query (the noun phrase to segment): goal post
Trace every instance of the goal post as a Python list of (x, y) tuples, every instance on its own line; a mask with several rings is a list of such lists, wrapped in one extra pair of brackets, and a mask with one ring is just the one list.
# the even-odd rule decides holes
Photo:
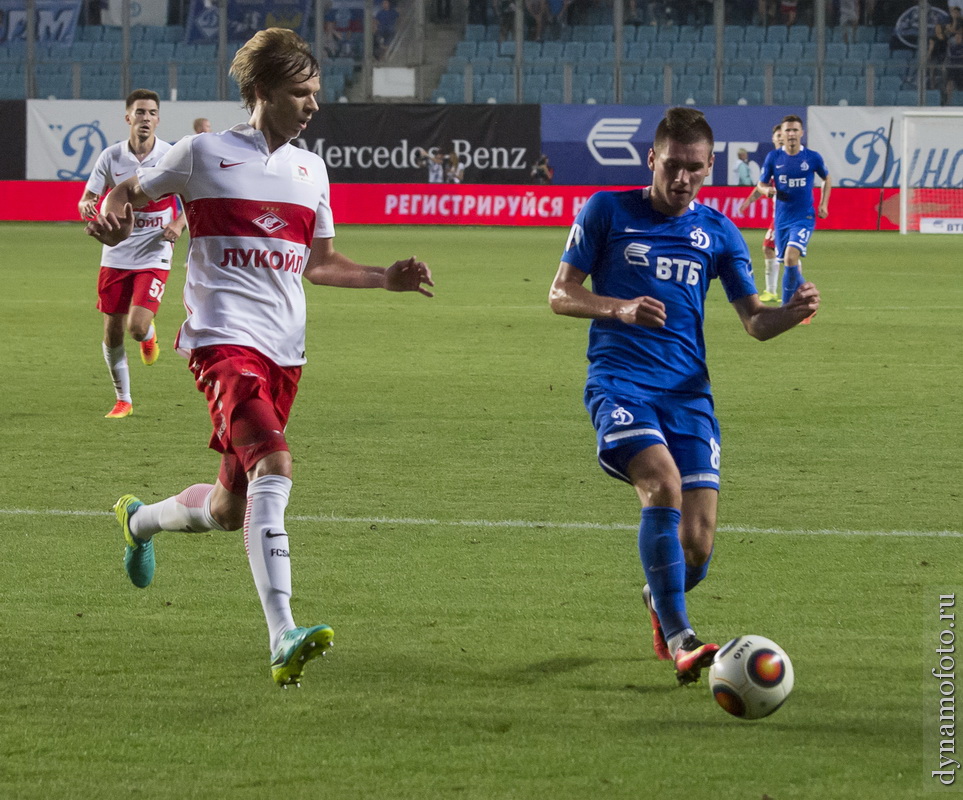
[(900, 211), (900, 232), (951, 233), (963, 233), (963, 107), (956, 108), (904, 109), (901, 116), (899, 185)]

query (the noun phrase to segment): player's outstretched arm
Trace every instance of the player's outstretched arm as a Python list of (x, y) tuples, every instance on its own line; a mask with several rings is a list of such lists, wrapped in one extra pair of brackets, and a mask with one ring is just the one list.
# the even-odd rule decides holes
[(416, 291), (428, 297), (434, 296), (425, 286), (435, 286), (428, 266), (414, 257), (396, 262), (387, 268), (361, 265), (335, 250), (331, 239), (314, 239), (304, 274), (305, 279), (314, 284), (348, 288), (381, 288), (391, 291)]
[(664, 326), (666, 318), (665, 305), (657, 299), (645, 296), (626, 300), (598, 295), (588, 289), (584, 284), (588, 274), (563, 261), (560, 265), (549, 294), (549, 305), (556, 314), (589, 319), (618, 319), (625, 323), (647, 327), (660, 328)]
[(78, 209), (81, 220), (86, 221), (91, 220), (96, 218), (97, 210), (97, 204), (100, 198), (97, 194), (86, 189), (78, 205)]
[(771, 197), (772, 193), (772, 187), (766, 184), (760, 182), (753, 189), (740, 205), (738, 211), (740, 215), (743, 215), (751, 203), (762, 197)]
[(143, 191), (136, 176), (119, 184), (107, 194), (99, 214), (85, 226), (85, 232), (105, 245), (114, 246), (129, 237), (133, 229), (134, 221), (133, 209), (143, 207), (149, 203), (150, 199)]
[(776, 308), (764, 306), (755, 293), (736, 300), (732, 303), (740, 317), (747, 332), (757, 340), (764, 341), (772, 338), (792, 328), (816, 312), (820, 306), (820, 293), (812, 282), (806, 282), (797, 289), (788, 303)]
[(828, 208), (832, 185), (831, 175), (827, 175), (824, 180), (820, 193), (820, 203), (817, 210), (818, 218), (827, 218), (829, 213)]

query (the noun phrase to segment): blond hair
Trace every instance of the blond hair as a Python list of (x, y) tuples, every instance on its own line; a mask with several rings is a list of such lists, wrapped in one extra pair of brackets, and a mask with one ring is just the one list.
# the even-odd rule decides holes
[(309, 78), (320, 74), (319, 64), (311, 52), (308, 44), (292, 30), (274, 27), (259, 31), (237, 51), (230, 67), (230, 74), (237, 83), (245, 107), (252, 111), (256, 103), (258, 86), (267, 91), (280, 86), (293, 77), (306, 73)]

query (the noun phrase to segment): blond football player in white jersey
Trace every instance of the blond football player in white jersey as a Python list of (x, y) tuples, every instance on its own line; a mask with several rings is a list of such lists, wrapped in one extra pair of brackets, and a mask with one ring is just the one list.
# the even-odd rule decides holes
[[(176, 199), (168, 196), (136, 210), (131, 236), (115, 246), (103, 246), (98, 284), (98, 310), (104, 314), (104, 335), (102, 347), (116, 395), (115, 405), (105, 416), (111, 419), (125, 418), (133, 413), (129, 370), (124, 341), (125, 329), (140, 345), (141, 360), (148, 366), (156, 362), (160, 351), (153, 322), (161, 302), (169, 272), (174, 245), (184, 230), (186, 219), (183, 213), (178, 214)], [(127, 97), (125, 119), (130, 128), (129, 139), (109, 146), (101, 153), (87, 182), (78, 209), (82, 220), (96, 219), (98, 203), (103, 195), (134, 174), (139, 167), (154, 166), (170, 148), (170, 144), (157, 138), (155, 132), (160, 120), (158, 94), (150, 90), (138, 88)]]
[(256, 33), (236, 54), (230, 70), (251, 113), (250, 122), (225, 131), (188, 137), (175, 144), (157, 167), (143, 169), (109, 195), (100, 215), (86, 226), (89, 234), (111, 246), (131, 234), (134, 209), (167, 194), (178, 194), (186, 206), (192, 237), (185, 295), (188, 316), (179, 333), (175, 348), (188, 356), (198, 389), (206, 395), (214, 430), (209, 446), (222, 454), (217, 484), (195, 484), (164, 500), (147, 506), (131, 494), (120, 497), (114, 508), (126, 540), (125, 565), (132, 583), (143, 588), (152, 582), (155, 566), (152, 536), (161, 531), (243, 530), (249, 561), (267, 622), (272, 677), (279, 686), (300, 685), (304, 663), (329, 649), (334, 634), (328, 625), (297, 626), (291, 613), (291, 571), (285, 513), (292, 485), (292, 460), (284, 434), (304, 360), (305, 309), (303, 280), (320, 285), (419, 292), (430, 298), (433, 284), (428, 266), (412, 257), (384, 267), (361, 265), (336, 251), (326, 168), (320, 156), (292, 145), (318, 109), (319, 65), (305, 42), (291, 30), (272, 28)]

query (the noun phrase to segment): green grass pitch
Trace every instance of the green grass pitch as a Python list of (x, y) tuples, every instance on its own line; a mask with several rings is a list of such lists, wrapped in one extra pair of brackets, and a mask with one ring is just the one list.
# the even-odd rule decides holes
[[(940, 595), (962, 590), (961, 421), (963, 237), (816, 232), (804, 269), (825, 300), (815, 323), (763, 344), (748, 338), (717, 285), (709, 292), (706, 339), (723, 437), (723, 489), (715, 558), (708, 578), (688, 600), (700, 635), (720, 642), (747, 632), (779, 641), (794, 660), (797, 687), (784, 708), (768, 719), (745, 724), (718, 709), (704, 684), (676, 689), (670, 667), (653, 659), (641, 603), (634, 495), (597, 469), (592, 429), (581, 403), (587, 322), (552, 316), (545, 299), (567, 233), (563, 229), (342, 228), (337, 246), (360, 262), (381, 264), (413, 254), (432, 265), (436, 298), (309, 287), (308, 363), (288, 433), (295, 458), (295, 486), (289, 511), (297, 620), (334, 626), (335, 650), (307, 668), (302, 690), (280, 692), (270, 680), (265, 626), (239, 534), (162, 534), (155, 585), (136, 591), (122, 573), (122, 537), (108, 509), (122, 492), (153, 501), (217, 474), (205, 404), (170, 344), (181, 318), (182, 244), (158, 321), (163, 357), (147, 369), (130, 346), (135, 416), (118, 422), (102, 419), (114, 400), (100, 350), (101, 318), (94, 308), (98, 246), (75, 224), (0, 224), (0, 336), (3, 358), (3, 458), (0, 462), (0, 796), (8, 798), (478, 798), (904, 798), (929, 796), (938, 762), (936, 682)], [(746, 233), (759, 271), (762, 231)]]

